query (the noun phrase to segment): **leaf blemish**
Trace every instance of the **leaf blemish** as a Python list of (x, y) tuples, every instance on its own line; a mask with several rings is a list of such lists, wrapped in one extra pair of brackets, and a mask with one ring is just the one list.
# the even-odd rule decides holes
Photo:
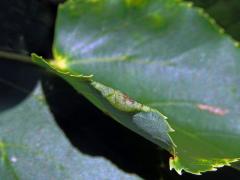
[(94, 82), (90, 83), (98, 90), (102, 93), (103, 96), (107, 98), (107, 99), (113, 106), (119, 110), (127, 112), (133, 112), (142, 111), (147, 112), (151, 111), (151, 107), (150, 109), (149, 107), (137, 102), (129, 97), (129, 96), (117, 90), (115, 90), (100, 83), (92, 81)]
[(123, 99), (126, 103), (131, 104), (135, 103), (134, 102), (134, 100), (130, 98), (130, 97), (125, 94), (123, 94)]
[(201, 110), (207, 111), (211, 113), (219, 116), (223, 116), (227, 114), (228, 112), (229, 114), (229, 110), (227, 109), (223, 109), (218, 107), (212, 106), (205, 104), (198, 104), (197, 107)]

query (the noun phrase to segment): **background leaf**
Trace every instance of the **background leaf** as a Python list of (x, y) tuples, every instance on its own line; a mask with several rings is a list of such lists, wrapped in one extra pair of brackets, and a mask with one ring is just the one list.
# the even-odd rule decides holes
[(0, 113), (0, 135), (1, 139), (0, 144), (0, 151), (1, 157), (0, 170), (1, 178), (8, 179), (79, 179), (87, 179), (91, 178), (108, 179), (140, 179), (135, 176), (128, 175), (122, 172), (108, 161), (102, 158), (88, 156), (78, 152), (73, 148), (65, 138), (61, 131), (57, 128), (52, 116), (47, 107), (40, 85), (38, 85), (32, 94), (17, 106), (8, 109)]

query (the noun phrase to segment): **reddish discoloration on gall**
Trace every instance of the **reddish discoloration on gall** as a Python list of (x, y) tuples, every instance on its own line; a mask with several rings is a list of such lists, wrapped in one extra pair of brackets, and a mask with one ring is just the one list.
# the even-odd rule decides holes
[(128, 103), (131, 104), (135, 103), (134, 102), (134, 100), (130, 98), (130, 97), (125, 94), (123, 94), (123, 100)]
[(228, 112), (229, 114), (229, 110), (228, 109), (224, 109), (217, 107), (212, 106), (204, 104), (198, 104), (197, 106), (200, 110), (204, 110), (219, 116), (223, 116), (227, 114)]

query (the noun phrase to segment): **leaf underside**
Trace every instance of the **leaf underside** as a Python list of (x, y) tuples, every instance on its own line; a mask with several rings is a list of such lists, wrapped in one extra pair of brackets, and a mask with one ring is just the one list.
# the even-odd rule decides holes
[(191, 173), (200, 174), (237, 161), (240, 157), (240, 121), (239, 114), (240, 88), (239, 63), (240, 55), (239, 44), (225, 34), (223, 29), (219, 28), (214, 21), (200, 9), (194, 8), (190, 4), (174, 0), (80, 0), (70, 0), (59, 7), (53, 48), (54, 60), (50, 64), (40, 57), (33, 55), (33, 60), (40, 65), (52, 70), (66, 80), (80, 93), (86, 97), (99, 108), (119, 122), (153, 142), (172, 153), (173, 157), (170, 161), (170, 166), (180, 174), (184, 170)]

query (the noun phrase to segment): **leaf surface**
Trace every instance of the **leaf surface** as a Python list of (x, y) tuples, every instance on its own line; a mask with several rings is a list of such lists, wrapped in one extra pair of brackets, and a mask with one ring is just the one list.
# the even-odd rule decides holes
[[(130, 0), (111, 0), (107, 1), (101, 0), (94, 1), (90, 0), (70, 0), (59, 7), (53, 51), (54, 55), (54, 61), (49, 63), (33, 54), (33, 60), (42, 66), (51, 69), (68, 81), (73, 87), (85, 96), (98, 107), (121, 123), (171, 152), (174, 156), (170, 161), (170, 166), (181, 174), (182, 170), (196, 174), (212, 170), (237, 161), (240, 157), (240, 145), (239, 141), (240, 129), (239, 109), (240, 91), (239, 86), (240, 78), (239, 73), (240, 65), (239, 61), (240, 57), (239, 44), (232, 39), (206, 14), (200, 9), (192, 8), (191, 4), (172, 0), (140, 0), (136, 1)], [(121, 96), (105, 94), (105, 91), (114, 91)], [(94, 83), (97, 83), (105, 87), (101, 89), (95, 88)], [(159, 117), (152, 115), (156, 111)], [(137, 103), (141, 108), (135, 108)], [(147, 107), (147, 111), (141, 107)], [(128, 110), (133, 107), (134, 111)]]

